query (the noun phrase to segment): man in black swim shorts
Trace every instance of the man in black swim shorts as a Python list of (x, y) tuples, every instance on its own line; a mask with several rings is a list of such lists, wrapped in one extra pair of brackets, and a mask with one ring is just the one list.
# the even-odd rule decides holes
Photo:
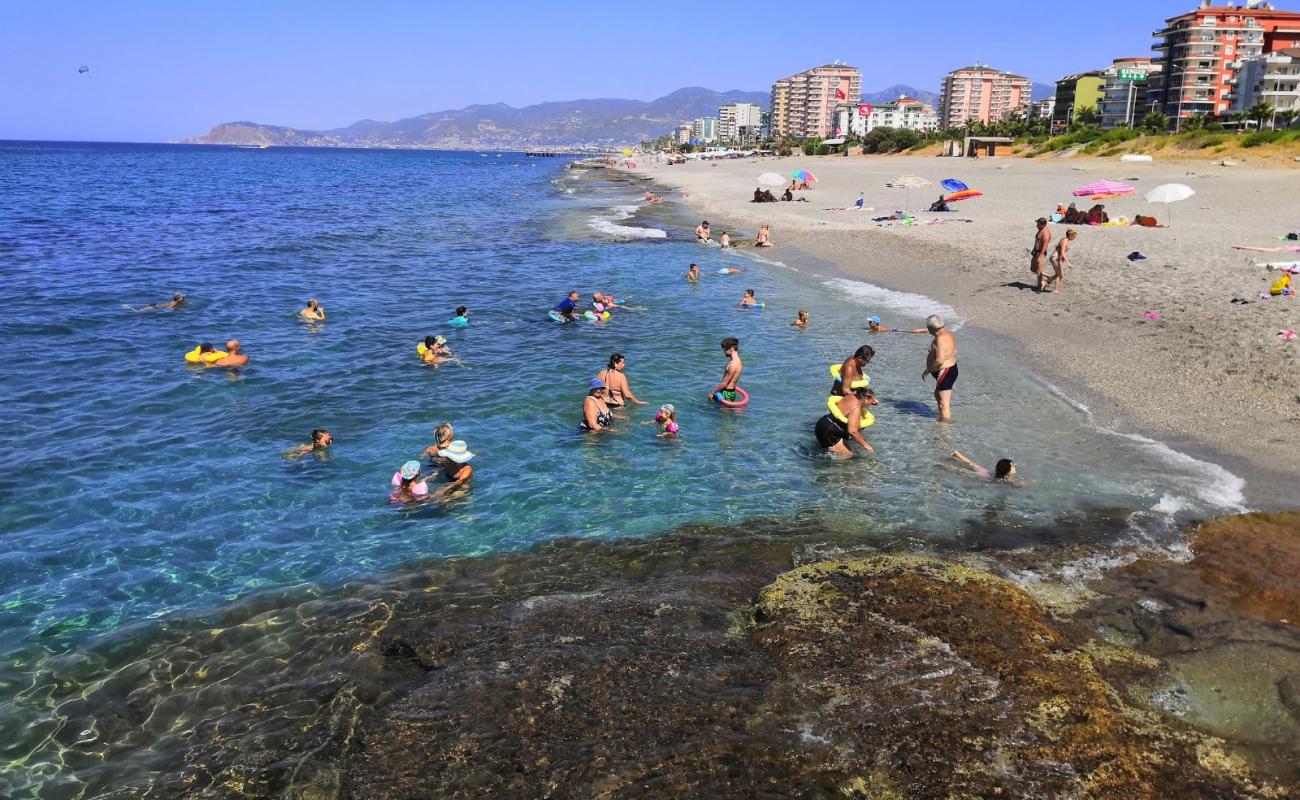
[(928, 375), (936, 380), (935, 397), (938, 409), (940, 421), (949, 421), (951, 417), (950, 399), (953, 387), (958, 376), (957, 359), (957, 343), (954, 335), (945, 329), (942, 317), (938, 315), (932, 315), (926, 319), (926, 329), (934, 338), (928, 353), (926, 368), (921, 375), (923, 382)]

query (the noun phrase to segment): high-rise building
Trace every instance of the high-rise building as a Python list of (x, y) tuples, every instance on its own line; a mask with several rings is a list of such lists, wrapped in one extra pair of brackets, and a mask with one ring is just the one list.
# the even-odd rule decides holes
[(1231, 107), (1231, 112), (1244, 112), (1258, 103), (1268, 103), (1276, 112), (1300, 111), (1300, 48), (1288, 48), (1245, 60), (1238, 74), (1237, 95)]
[(690, 124), (690, 142), (698, 144), (709, 144), (716, 143), (718, 139), (718, 119), (710, 117), (694, 119)]
[(1099, 114), (1103, 92), (1104, 80), (1101, 71), (1092, 71), (1063, 77), (1057, 81), (1051, 126), (1053, 133), (1068, 127), (1087, 107)]
[(1152, 47), (1162, 71), (1151, 78), (1148, 88), (1149, 98), (1164, 115), (1180, 120), (1193, 115), (1217, 115), (1229, 113), (1240, 92), (1240, 71), (1247, 60), (1294, 47), (1300, 46), (1300, 13), (1279, 11), (1270, 3), (1251, 0), (1240, 6), (1213, 6), (1206, 0), (1197, 9), (1167, 20), (1164, 28), (1152, 34), (1160, 41)]
[(719, 137), (724, 142), (742, 145), (751, 145), (757, 142), (761, 134), (762, 112), (759, 106), (749, 103), (731, 103), (719, 107)]
[(674, 134), (674, 140), (678, 145), (687, 144), (691, 141), (692, 127), (692, 123), (685, 123), (677, 127)]
[(1102, 98), (1098, 107), (1101, 117), (1101, 127), (1108, 130), (1120, 127), (1139, 127), (1151, 108), (1148, 98), (1148, 90), (1151, 74), (1161, 71), (1161, 65), (1146, 57), (1116, 58), (1110, 67), (1103, 71), (1104, 84), (1102, 88)]
[(997, 70), (987, 66), (977, 64), (952, 71), (945, 77), (941, 93), (939, 120), (940, 128), (960, 128), (972, 119), (987, 123), (1005, 120), (1015, 114), (1027, 116), (1031, 100), (1031, 81), (1025, 77)]
[(848, 131), (836, 130), (837, 112), (856, 106), (860, 100), (861, 86), (861, 72), (858, 68), (837, 63), (813, 68), (773, 83), (771, 94), (771, 134), (776, 137), (809, 138), (832, 138)]

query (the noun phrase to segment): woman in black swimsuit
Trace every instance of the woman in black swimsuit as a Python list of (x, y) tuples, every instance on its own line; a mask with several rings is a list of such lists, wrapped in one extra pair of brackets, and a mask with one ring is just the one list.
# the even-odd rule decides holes
[(583, 417), (579, 424), (579, 431), (598, 432), (608, 429), (612, 422), (612, 414), (604, 399), (606, 389), (603, 381), (599, 378), (594, 378), (590, 381), (588, 394), (583, 400)]
[(619, 353), (613, 353), (608, 362), (607, 369), (599, 373), (597, 377), (603, 381), (606, 387), (606, 398), (608, 406), (612, 408), (621, 407), (628, 403), (645, 404), (631, 390), (627, 379), (623, 371), (625, 366), (625, 358)]
[(874, 454), (874, 450), (861, 434), (863, 416), (869, 413), (869, 407), (880, 404), (871, 389), (863, 387), (855, 390), (839, 399), (837, 406), (844, 420), (829, 412), (816, 422), (815, 433), (819, 445), (833, 455), (848, 458), (854, 455), (847, 443), (850, 440), (855, 441), (869, 453)]

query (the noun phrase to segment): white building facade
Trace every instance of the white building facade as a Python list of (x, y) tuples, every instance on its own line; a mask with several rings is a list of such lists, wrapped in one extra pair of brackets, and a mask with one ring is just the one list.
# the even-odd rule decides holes
[(897, 101), (880, 105), (860, 104), (842, 113), (839, 125), (843, 130), (861, 136), (877, 128), (906, 129), (922, 132), (939, 130), (939, 121), (935, 108), (915, 98), (900, 97)]
[(732, 103), (720, 106), (718, 120), (718, 136), (724, 143), (743, 145), (752, 145), (758, 142), (762, 134), (762, 110), (759, 106), (749, 103)]
[(1244, 60), (1238, 75), (1237, 91), (1231, 107), (1232, 112), (1244, 112), (1258, 103), (1268, 103), (1277, 112), (1300, 110), (1300, 48), (1290, 48)]
[(690, 125), (689, 141), (700, 144), (710, 144), (718, 142), (718, 119), (711, 117), (694, 119)]

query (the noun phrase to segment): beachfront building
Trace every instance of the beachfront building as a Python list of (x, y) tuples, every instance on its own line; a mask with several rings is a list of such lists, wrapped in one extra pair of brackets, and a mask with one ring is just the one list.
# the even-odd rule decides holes
[(694, 119), (690, 124), (689, 141), (694, 144), (710, 144), (718, 142), (718, 119), (710, 117)]
[(779, 138), (831, 138), (847, 132), (837, 129), (839, 113), (857, 106), (861, 96), (861, 72), (858, 68), (836, 63), (813, 68), (774, 82), (771, 93), (771, 136)]
[(1031, 103), (1029, 114), (1029, 118), (1034, 119), (1045, 119), (1050, 120), (1054, 112), (1055, 100), (1055, 96), (1049, 98)]
[(1231, 107), (1232, 112), (1244, 112), (1259, 103), (1271, 105), (1275, 114), (1292, 111), (1300, 111), (1300, 48), (1288, 48), (1273, 53), (1245, 60), (1238, 76), (1237, 95)]
[(934, 131), (939, 128), (938, 117), (935, 108), (918, 99), (901, 96), (898, 100), (880, 105), (860, 104), (854, 111), (856, 120), (860, 121), (852, 131), (861, 135), (877, 128), (906, 129), (920, 131)]
[(986, 124), (1004, 120), (1014, 115), (1027, 116), (1031, 101), (1031, 81), (1026, 77), (1000, 71), (987, 66), (977, 64), (950, 72), (944, 79), (940, 101), (939, 126), (945, 128), (962, 128), (968, 121), (977, 120)]
[(1102, 98), (1098, 107), (1101, 118), (1101, 128), (1108, 130), (1121, 127), (1138, 127), (1151, 109), (1148, 99), (1148, 89), (1151, 75), (1161, 70), (1161, 65), (1146, 57), (1116, 58), (1110, 67), (1103, 71)]
[(1099, 113), (1099, 108), (1103, 95), (1104, 80), (1100, 71), (1092, 71), (1063, 77), (1057, 81), (1051, 123), (1051, 130), (1054, 134), (1063, 131), (1087, 109), (1091, 109), (1095, 113)]
[(744, 146), (755, 145), (761, 136), (762, 124), (762, 110), (758, 105), (747, 103), (728, 103), (719, 107), (719, 136), (722, 142)]
[(674, 141), (679, 145), (688, 144), (691, 140), (692, 125), (688, 122), (677, 127), (674, 134)]
[(1243, 5), (1214, 6), (1207, 0), (1196, 10), (1168, 19), (1164, 28), (1152, 34), (1160, 41), (1152, 47), (1161, 70), (1150, 79), (1148, 90), (1149, 98), (1159, 112), (1174, 119), (1178, 128), (1182, 119), (1195, 115), (1214, 116), (1229, 113), (1241, 93), (1241, 71), (1246, 61), (1300, 45), (1300, 13), (1279, 11), (1270, 3), (1251, 0)]

